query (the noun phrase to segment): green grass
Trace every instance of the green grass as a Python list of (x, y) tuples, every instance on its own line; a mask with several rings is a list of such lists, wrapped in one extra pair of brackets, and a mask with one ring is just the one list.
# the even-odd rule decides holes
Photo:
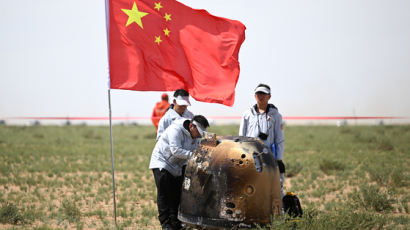
[(0, 223), (9, 224), (20, 224), (24, 223), (24, 218), (16, 206), (12, 203), (4, 202), (0, 208)]
[[(285, 191), (295, 192), (301, 200), (304, 216), (298, 220), (290, 221), (284, 217), (275, 217), (268, 229), (410, 229), (409, 213), (410, 197), (410, 126), (345, 126), (341, 127), (319, 126), (288, 126), (284, 128), (285, 136), (285, 154), (286, 176)], [(109, 127), (68, 126), (64, 127), (48, 126), (0, 126), (0, 229), (114, 229), (113, 220), (112, 186), (109, 131)], [(152, 173), (148, 168), (149, 160), (155, 141), (154, 127), (149, 126), (113, 126), (114, 142), (117, 209), (117, 229), (160, 229), (156, 208), (156, 192)], [(221, 135), (237, 135), (239, 126), (212, 126), (209, 131)]]

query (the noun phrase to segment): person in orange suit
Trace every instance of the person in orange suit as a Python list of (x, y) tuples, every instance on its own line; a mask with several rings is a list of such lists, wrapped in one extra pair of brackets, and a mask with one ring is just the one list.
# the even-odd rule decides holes
[(152, 122), (156, 129), (157, 131), (158, 129), (158, 127), (159, 121), (166, 112), (170, 105), (168, 101), (168, 95), (165, 93), (163, 93), (161, 97), (161, 101), (156, 103), (156, 104), (152, 112), (151, 118)]

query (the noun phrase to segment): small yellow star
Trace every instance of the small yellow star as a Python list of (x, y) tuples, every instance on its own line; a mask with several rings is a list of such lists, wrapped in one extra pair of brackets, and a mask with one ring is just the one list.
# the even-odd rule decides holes
[(155, 36), (155, 44), (156, 42), (159, 46), (162, 41), (160, 37), (161, 36)]
[(171, 14), (165, 13), (165, 16), (164, 17), (166, 21), (172, 20), (171, 19)]
[(167, 29), (169, 28), (165, 28), (163, 31), (166, 37), (167, 35), (169, 38), (169, 35), (171, 31), (169, 30)]
[(154, 9), (157, 9), (159, 12), (160, 10), (163, 6), (162, 7), (161, 2), (157, 2), (159, 3), (154, 3), (155, 5)]
[(134, 22), (138, 24), (141, 28), (143, 28), (143, 24), (142, 23), (141, 18), (147, 15), (148, 13), (140, 11), (139, 11), (137, 6), (135, 2), (134, 2), (131, 10), (127, 9), (122, 9), (123, 12), (128, 15), (128, 19), (126, 25), (127, 26), (133, 23)]

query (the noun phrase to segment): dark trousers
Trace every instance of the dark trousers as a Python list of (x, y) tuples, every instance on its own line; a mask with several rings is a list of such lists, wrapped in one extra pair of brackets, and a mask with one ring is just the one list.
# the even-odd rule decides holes
[(180, 201), (181, 192), (183, 176), (175, 177), (166, 170), (164, 169), (160, 170), (156, 168), (157, 169), (153, 169), (153, 173), (157, 189), (157, 204), (159, 216), (158, 217), (162, 227), (168, 226), (172, 225), (173, 226), (180, 224), (180, 222), (177, 218), (178, 214), (178, 208)]

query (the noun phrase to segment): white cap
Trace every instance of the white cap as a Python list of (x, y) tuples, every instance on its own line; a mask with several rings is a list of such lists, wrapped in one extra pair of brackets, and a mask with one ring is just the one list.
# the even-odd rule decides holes
[(270, 89), (264, 86), (260, 86), (255, 89), (255, 93), (260, 92), (267, 94), (270, 94)]
[(178, 97), (174, 97), (175, 101), (176, 101), (177, 105), (182, 106), (187, 105), (185, 106), (189, 106), (191, 105), (189, 100), (189, 96), (176, 96)]
[(202, 137), (204, 136), (204, 132), (206, 132), (206, 128), (204, 128), (201, 124), (194, 120), (192, 123), (195, 125), (201, 136)]

